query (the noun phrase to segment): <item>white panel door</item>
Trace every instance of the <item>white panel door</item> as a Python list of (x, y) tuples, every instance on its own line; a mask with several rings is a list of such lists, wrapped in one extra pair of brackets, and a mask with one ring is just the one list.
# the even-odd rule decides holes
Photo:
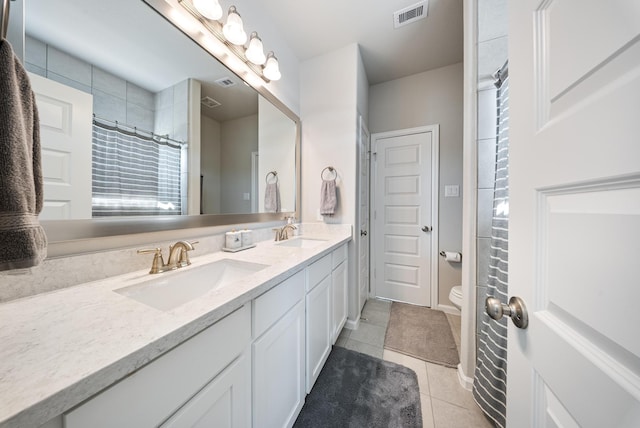
[(359, 156), (359, 231), (355, 231), (359, 235), (358, 258), (359, 262), (358, 273), (359, 271), (358, 280), (359, 284), (358, 291), (358, 314), (361, 311), (369, 294), (370, 249), (369, 226), (369, 217), (370, 205), (369, 194), (370, 190), (369, 186), (370, 180), (370, 135), (360, 115)]
[(91, 203), (92, 181), (92, 120), (93, 104), (92, 95), (31, 73), (29, 75), (39, 111), (44, 195), (43, 209), (39, 217), (41, 220), (74, 219), (88, 219), (92, 217)]
[(377, 297), (410, 303), (423, 306), (431, 306), (431, 270), (432, 186), (432, 132), (421, 132), (375, 139), (376, 162), (374, 227), (375, 237), (375, 293)]
[(640, 2), (624, 0), (601, 2), (574, 0), (517, 0), (509, 3), (510, 147), (510, 193), (509, 294), (522, 297), (529, 308), (530, 326), (522, 331), (509, 322), (507, 420), (509, 427), (639, 427), (640, 423), (640, 313), (640, 147), (638, 132), (640, 113)]

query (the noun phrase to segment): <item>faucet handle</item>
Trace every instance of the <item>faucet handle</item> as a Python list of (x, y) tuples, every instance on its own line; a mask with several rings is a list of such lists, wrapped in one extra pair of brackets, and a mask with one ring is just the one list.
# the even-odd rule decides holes
[(159, 273), (164, 271), (165, 266), (164, 261), (162, 255), (162, 248), (152, 248), (150, 249), (141, 249), (137, 250), (137, 254), (145, 254), (154, 253), (154, 257), (152, 262), (152, 266), (149, 272), (150, 274), (154, 274)]

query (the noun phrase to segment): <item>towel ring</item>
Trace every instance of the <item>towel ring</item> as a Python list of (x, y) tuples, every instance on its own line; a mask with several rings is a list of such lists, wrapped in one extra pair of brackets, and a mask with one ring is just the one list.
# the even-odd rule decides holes
[(276, 171), (271, 171), (266, 174), (265, 180), (267, 184), (270, 184), (269, 179), (271, 175), (275, 179), (274, 183), (278, 183), (278, 176)]
[[(321, 173), (321, 179), (324, 180), (335, 180), (337, 177), (337, 171), (334, 167), (330, 166), (328, 166), (324, 168)], [(334, 175), (332, 176), (334, 177), (327, 179), (324, 176), (324, 175), (327, 170)]]

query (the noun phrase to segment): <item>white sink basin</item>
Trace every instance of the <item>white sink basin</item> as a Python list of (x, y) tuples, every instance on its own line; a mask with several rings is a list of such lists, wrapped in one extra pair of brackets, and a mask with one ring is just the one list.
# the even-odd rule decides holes
[(327, 241), (321, 239), (303, 238), (293, 238), (283, 241), (276, 244), (278, 246), (288, 247), (303, 248), (307, 249), (309, 248), (313, 248)]
[(209, 291), (226, 287), (243, 278), (267, 267), (267, 265), (228, 259), (222, 259), (202, 266), (181, 268), (180, 270), (154, 275), (152, 279), (139, 284), (115, 290), (113, 291), (160, 310), (170, 310), (202, 295)]

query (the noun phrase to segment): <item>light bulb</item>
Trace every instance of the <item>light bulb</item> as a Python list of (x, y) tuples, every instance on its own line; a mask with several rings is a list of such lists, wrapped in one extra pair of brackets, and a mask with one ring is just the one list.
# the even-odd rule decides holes
[(254, 64), (261, 65), (265, 63), (266, 57), (264, 53), (262, 41), (258, 36), (257, 32), (252, 32), (250, 38), (249, 44), (247, 49), (245, 53), (247, 59)]
[(219, 0), (193, 0), (193, 4), (197, 11), (206, 18), (213, 20), (217, 20), (221, 18), (223, 14), (223, 11), (218, 1)]
[(277, 59), (273, 53), (274, 52), (270, 52), (267, 56), (266, 62), (264, 66), (263, 73), (264, 76), (271, 81), (276, 81), (281, 78), (281, 74), (279, 70), (279, 65)]
[(243, 45), (247, 39), (247, 35), (243, 28), (243, 24), (242, 20), (235, 7), (236, 6), (231, 6), (229, 9), (228, 15), (226, 23), (223, 27), (223, 34), (226, 39), (231, 43), (235, 45)]

